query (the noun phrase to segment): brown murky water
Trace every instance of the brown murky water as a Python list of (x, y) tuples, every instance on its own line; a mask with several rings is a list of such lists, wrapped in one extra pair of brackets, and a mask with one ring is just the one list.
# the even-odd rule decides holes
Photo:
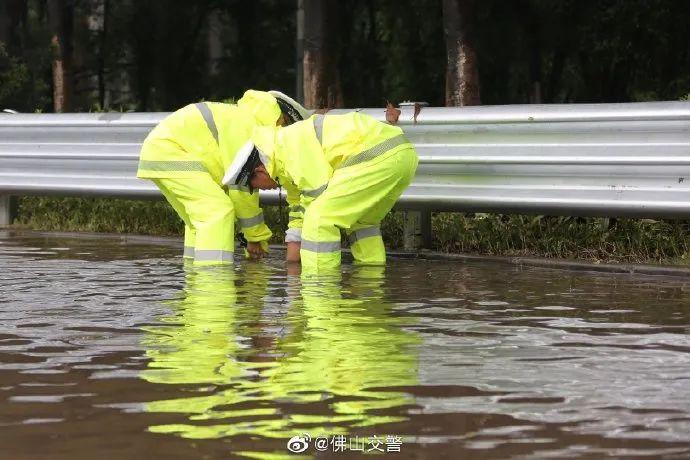
[(345, 266), (341, 277), (306, 281), (287, 271), (278, 257), (263, 264), (241, 262), (233, 269), (196, 270), (183, 265), (179, 248), (99, 238), (72, 238), (0, 231), (0, 458), (16, 459), (255, 458), (289, 456), (288, 439), (295, 450), (308, 446), (301, 455), (349, 458), (380, 450), (390, 458), (583, 458), (652, 456), (673, 458), (690, 457), (690, 279), (622, 275), (606, 275), (509, 266), (485, 262), (434, 262), (391, 260), (386, 270)]

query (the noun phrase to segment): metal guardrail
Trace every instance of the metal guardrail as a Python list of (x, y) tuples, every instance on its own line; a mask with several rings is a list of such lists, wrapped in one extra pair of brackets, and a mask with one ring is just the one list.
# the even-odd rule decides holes
[[(462, 108), (424, 107), (415, 119), (413, 107), (404, 107), (398, 123), (419, 151), (420, 163), (416, 178), (399, 202), (400, 207), (410, 209), (577, 215), (673, 217), (690, 217), (690, 102), (655, 102), (653, 103), (485, 106)], [(135, 178), (140, 145), (146, 135), (166, 113), (106, 113), (102, 114), (0, 114), (0, 195), (87, 195), (154, 199), (160, 196), (153, 183)], [(384, 109), (360, 109), (383, 120)], [(276, 192), (261, 195), (265, 202), (276, 202)], [(348, 110), (334, 110), (328, 113), (343, 113)]]

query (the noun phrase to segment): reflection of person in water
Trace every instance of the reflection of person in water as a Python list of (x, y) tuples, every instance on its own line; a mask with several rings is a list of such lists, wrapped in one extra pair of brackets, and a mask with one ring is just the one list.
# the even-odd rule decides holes
[(403, 320), (390, 316), (389, 306), (383, 301), (384, 266), (353, 266), (353, 273), (341, 289), (340, 271), (334, 271), (330, 277), (321, 276), (313, 278), (303, 276), (301, 294), (303, 305), (304, 328), (281, 342), (281, 348), (289, 351), (290, 358), (270, 370), (269, 379), (273, 388), (284, 394), (291, 394), (301, 402), (323, 401), (324, 396), (329, 396), (334, 413), (322, 418), (322, 422), (327, 423), (336, 419), (351, 425), (372, 425), (397, 420), (392, 417), (371, 413), (411, 403), (407, 394), (382, 389), (388, 387), (414, 385), (417, 381), (417, 360), (411, 348), (418, 341), (414, 335), (401, 329)]
[(235, 377), (241, 372), (232, 359), (227, 359), (235, 354), (237, 346), (230, 328), (235, 324), (237, 312), (236, 304), (235, 271), (221, 268), (195, 268), (187, 267), (184, 297), (170, 302), (174, 309), (172, 316), (163, 319), (166, 325), (148, 327), (150, 334), (144, 345), (148, 346), (147, 354), (151, 359), (148, 369), (142, 375), (147, 381), (163, 383), (199, 383), (222, 384)]
[(383, 267), (358, 266), (342, 283), (339, 272), (334, 278), (304, 279), (288, 310), (262, 317), (263, 304), (277, 301), (266, 290), (271, 268), (263, 264), (246, 264), (247, 274), (235, 285), (235, 271), (192, 270), (188, 274), (184, 298), (174, 301), (175, 314), (163, 321), (172, 324), (148, 328), (146, 343), (151, 361), (141, 377), (152, 383), (197, 385), (195, 396), (146, 403), (147, 411), (189, 414), (188, 423), (150, 427), (152, 431), (196, 438), (217, 438), (243, 434), (271, 438), (287, 438), (307, 428), (313, 433), (332, 434), (346, 432), (350, 427), (375, 425), (402, 419), (394, 409), (413, 402), (405, 392), (384, 389), (417, 384), (417, 359), (412, 348), (418, 341), (416, 336), (402, 329), (402, 320), (391, 315), (383, 299)]
[[(147, 355), (151, 360), (141, 377), (149, 382), (166, 384), (225, 385), (239, 381), (257, 372), (250, 363), (242, 359), (243, 349), (249, 348), (242, 341), (242, 337), (255, 337), (263, 299), (270, 269), (262, 264), (245, 264), (245, 279), (250, 280), (244, 283), (242, 292), (238, 294), (236, 280), (241, 274), (228, 267), (195, 267), (190, 264), (185, 266), (186, 274), (184, 296), (169, 302), (173, 310), (171, 315), (162, 319), (164, 325), (148, 327), (144, 344), (148, 348)], [(192, 398), (172, 399), (152, 402), (147, 405), (147, 410), (155, 412), (173, 412), (202, 414), (219, 404), (230, 404), (234, 402), (233, 392), (224, 392)], [(238, 307), (238, 299), (246, 306)]]

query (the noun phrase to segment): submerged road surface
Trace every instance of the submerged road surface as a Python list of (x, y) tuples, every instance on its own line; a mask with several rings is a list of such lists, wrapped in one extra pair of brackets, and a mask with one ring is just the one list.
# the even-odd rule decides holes
[(81, 238), (0, 231), (0, 444), (3, 458), (98, 459), (176, 458), (205, 459), (299, 455), (353, 458), (368, 452), (398, 458), (579, 458), (652, 456), (673, 458), (690, 457), (690, 279), (598, 274), (510, 266), (484, 261), (455, 262), (390, 260), (387, 269), (344, 266), (342, 276), (306, 279), (288, 271), (277, 256), (266, 263), (241, 263), (232, 268), (198, 269), (183, 264), (178, 247), (123, 242), (114, 238)]

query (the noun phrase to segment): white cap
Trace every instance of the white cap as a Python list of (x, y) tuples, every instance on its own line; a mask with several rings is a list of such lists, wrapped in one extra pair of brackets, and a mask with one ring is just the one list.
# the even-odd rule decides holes
[(305, 120), (310, 117), (313, 111), (309, 111), (304, 107), (296, 101), (283, 93), (279, 91), (274, 90), (270, 90), (268, 93), (290, 106), (294, 111), (298, 113), (302, 120)]
[(239, 149), (230, 165), (227, 169), (221, 183), (225, 185), (234, 184), (238, 176), (254, 148), (254, 144), (250, 139)]
[(268, 165), (270, 160), (250, 139), (238, 150), (230, 166), (228, 167), (222, 180), (222, 185), (228, 185), (235, 184), (239, 175), (253, 151), (256, 148), (259, 154), (259, 158), (264, 165)]

